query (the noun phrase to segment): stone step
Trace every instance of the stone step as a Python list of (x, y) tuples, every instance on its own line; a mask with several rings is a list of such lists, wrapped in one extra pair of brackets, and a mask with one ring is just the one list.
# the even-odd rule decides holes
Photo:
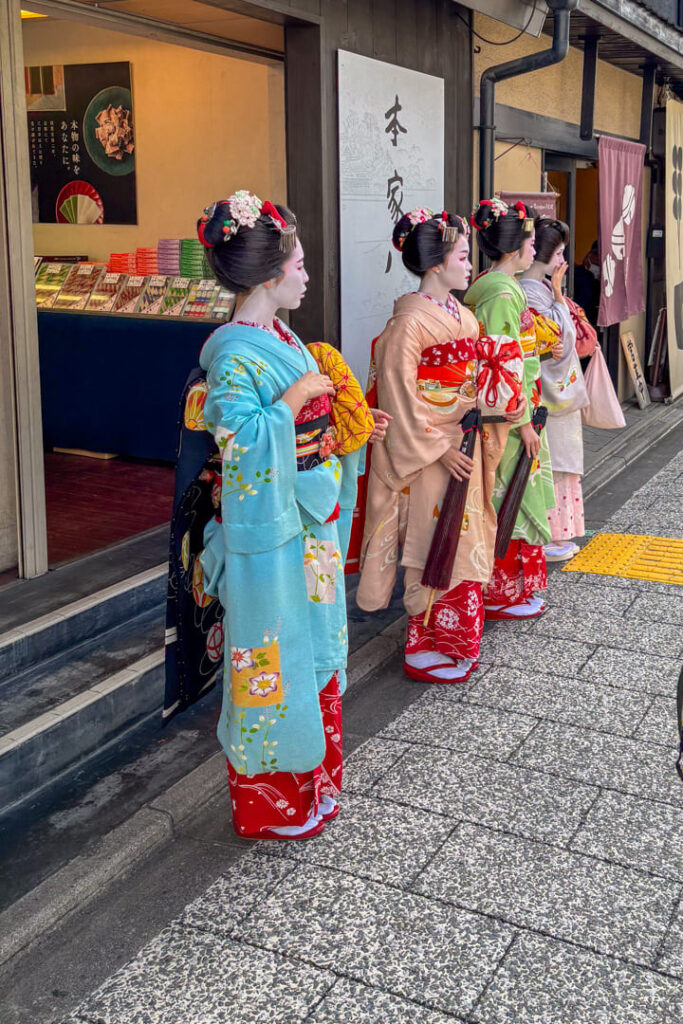
[(163, 606), (166, 594), (167, 565), (161, 564), (102, 589), (88, 596), (64, 605), (34, 619), (0, 633), (0, 682), (18, 674), (82, 643), (96, 637), (153, 608)]
[(0, 810), (5, 811), (42, 787), (51, 783), (64, 771), (86, 758), (96, 750), (149, 714), (162, 707), (164, 688), (164, 649), (160, 648), (100, 681), (0, 737)]

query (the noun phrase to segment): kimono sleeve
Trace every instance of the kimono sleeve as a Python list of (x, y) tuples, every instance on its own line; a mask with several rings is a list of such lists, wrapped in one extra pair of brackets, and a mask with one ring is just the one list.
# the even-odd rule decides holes
[(417, 385), (417, 373), (422, 351), (417, 325), (409, 317), (399, 316), (389, 322), (375, 350), (377, 369), (378, 402), (381, 409), (393, 417), (388, 427), (384, 444), (397, 477), (403, 478), (439, 460), (451, 446), (449, 438), (430, 422), (429, 410), (420, 397)]
[[(503, 336), (513, 341), (519, 341), (520, 329), (520, 314), (518, 301), (512, 292), (503, 291), (479, 303), (474, 311), (477, 318), (483, 325), (487, 335), (496, 336)], [(522, 386), (523, 392), (527, 399), (527, 407), (518, 426), (523, 425), (530, 422), (533, 413), (532, 400), (532, 389), (535, 379), (528, 371), (528, 360), (525, 359)]]
[(213, 433), (222, 456), (221, 511), (224, 541), (228, 550), (243, 553), (253, 553), (271, 550), (289, 540), (301, 530), (301, 520), (295, 494), (297, 471), (294, 420), (290, 407), (282, 401), (267, 402), (267, 393), (262, 364), (232, 350), (224, 350), (212, 361), (207, 374), (208, 392), (204, 413), (206, 428)]

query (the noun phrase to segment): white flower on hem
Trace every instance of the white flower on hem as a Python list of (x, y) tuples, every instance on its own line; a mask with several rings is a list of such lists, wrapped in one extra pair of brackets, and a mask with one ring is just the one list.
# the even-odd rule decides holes
[(452, 608), (441, 608), (436, 615), (436, 621), (443, 629), (453, 630), (457, 628), (459, 624), (459, 615)]
[(233, 669), (238, 672), (244, 669), (256, 667), (252, 656), (253, 650), (248, 648), (231, 647), (231, 661)]
[(275, 806), (279, 809), (283, 809), (289, 807), (289, 803), (286, 799), (282, 798), (277, 800)]
[(279, 677), (279, 673), (270, 673), (262, 672), (253, 677), (250, 677), (249, 694), (253, 696), (265, 697), (269, 694), (277, 690)]
[(287, 814), (291, 816), (291, 815), (295, 814), (295, 809), (291, 807), (289, 807), (286, 812)]

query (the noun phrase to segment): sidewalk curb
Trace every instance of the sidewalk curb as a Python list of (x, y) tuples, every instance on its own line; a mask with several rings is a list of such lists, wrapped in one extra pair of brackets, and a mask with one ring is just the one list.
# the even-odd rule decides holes
[[(175, 830), (228, 785), (224, 753), (217, 752), (100, 839), (91, 850), (74, 858), (22, 897), (0, 914), (0, 965), (4, 964), (38, 939), (47, 931), (92, 900), (109, 884), (147, 856), (162, 843), (173, 837)], [(349, 656), (347, 692), (360, 684), (393, 655), (402, 642), (407, 616), (403, 615)]]
[(669, 405), (662, 404), (655, 418), (636, 435), (629, 431), (624, 438), (618, 438), (608, 446), (606, 451), (591, 469), (584, 474), (582, 487), (584, 499), (590, 498), (641, 456), (651, 447), (683, 423), (683, 398)]

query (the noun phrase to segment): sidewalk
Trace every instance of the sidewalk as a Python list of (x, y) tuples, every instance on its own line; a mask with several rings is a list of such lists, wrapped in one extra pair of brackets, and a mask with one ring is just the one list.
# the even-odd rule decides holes
[[(67, 1019), (72, 1024), (250, 1024), (309, 1021), (313, 1024), (443, 1024), (455, 1020), (493, 1024), (667, 1024), (683, 1019), (683, 786), (675, 774), (675, 688), (683, 655), (683, 594), (680, 588), (614, 577), (554, 572), (550, 581), (548, 614), (526, 625), (489, 624), (482, 648), (482, 669), (465, 687), (413, 688), (416, 696), (387, 722), (384, 706), (376, 712), (385, 725), (347, 759), (342, 815), (316, 839), (302, 844), (234, 844), (226, 816), (215, 817), (202, 837), (236, 853), (229, 869)], [(603, 529), (683, 538), (683, 453), (678, 454), (609, 520)], [(406, 692), (396, 656), (387, 666), (387, 684)]]

